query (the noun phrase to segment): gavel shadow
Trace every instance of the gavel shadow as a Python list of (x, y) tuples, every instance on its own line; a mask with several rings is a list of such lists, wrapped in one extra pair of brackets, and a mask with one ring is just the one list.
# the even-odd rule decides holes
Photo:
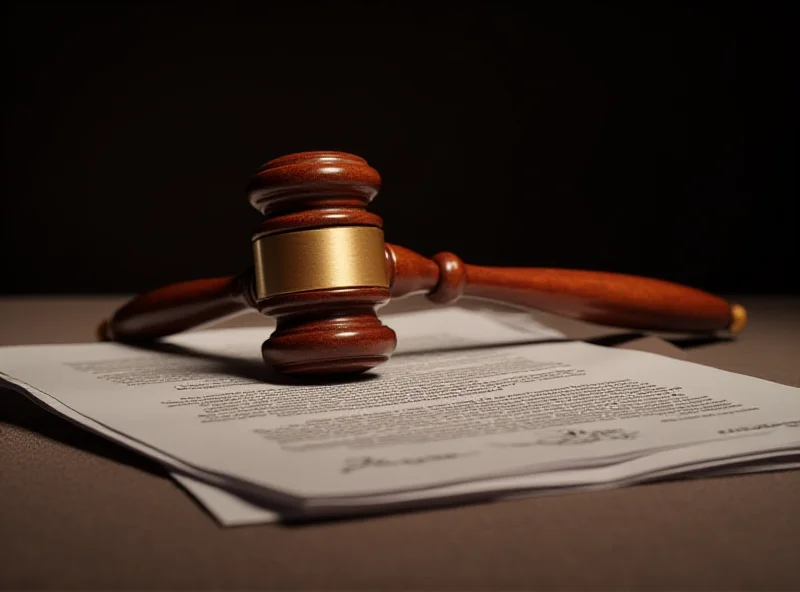
[(161, 353), (202, 360), (211, 363), (210, 370), (226, 375), (262, 383), (282, 386), (301, 385), (305, 386), (317, 384), (323, 385), (346, 382), (361, 382), (378, 378), (372, 373), (342, 376), (334, 375), (310, 375), (306, 377), (294, 377), (279, 373), (262, 361), (195, 349), (187, 346), (164, 342), (144, 342), (142, 343), (122, 343), (121, 345), (134, 349), (145, 351)]
[[(664, 341), (682, 350), (687, 350), (717, 343), (721, 343), (733, 341), (733, 338), (728, 336), (706, 335), (699, 336), (689, 336), (659, 337)], [(577, 340), (568, 340), (571, 341), (578, 341), (606, 347), (614, 347), (623, 345), (654, 336), (647, 333), (641, 332), (626, 332), (599, 336)]]
[(539, 345), (570, 342), (575, 340), (564, 338), (559, 338), (535, 339), (535, 338), (480, 344), (461, 344), (455, 345), (399, 351), (391, 356), (394, 358), (399, 358), (417, 355), (458, 352), (463, 351), (476, 351), (506, 347), (530, 345)]
[(665, 339), (664, 340), (681, 349), (692, 349), (718, 343), (723, 343), (736, 341), (732, 336), (724, 336), (708, 335), (706, 336), (685, 336)]
[[(489, 349), (511, 346), (532, 345), (540, 345), (556, 343), (569, 343), (580, 342), (607, 347), (616, 347), (653, 336), (643, 332), (624, 332), (579, 339), (563, 338), (532, 339), (495, 343), (460, 345), (397, 352), (394, 357), (424, 354)], [(718, 343), (733, 341), (732, 337), (708, 335), (709, 336), (681, 336), (662, 339), (680, 349), (685, 350)]]
[[(187, 346), (164, 342), (143, 342), (141, 343), (123, 343), (122, 345), (139, 350), (162, 353), (204, 360), (215, 364), (211, 369), (222, 374), (264, 383), (283, 386), (300, 385), (305, 386), (339, 384), (375, 380), (379, 376), (370, 370), (361, 374), (290, 376), (279, 373), (262, 361), (198, 350)], [(397, 352), (391, 357), (398, 358), (414, 355), (492, 349), (505, 347), (577, 341), (565, 338), (533, 338), (481, 344), (469, 344), (416, 349)]]
[[(722, 335), (711, 335), (662, 337), (661, 339), (682, 350), (688, 350), (718, 343), (724, 343), (734, 341), (733, 337)], [(621, 345), (652, 336), (645, 333), (637, 332), (624, 333), (602, 336), (583, 340), (585, 342), (608, 347), (612, 347)]]

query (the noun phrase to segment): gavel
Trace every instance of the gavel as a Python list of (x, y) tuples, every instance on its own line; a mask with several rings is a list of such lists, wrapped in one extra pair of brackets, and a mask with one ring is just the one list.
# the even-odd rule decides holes
[(381, 176), (363, 158), (341, 151), (298, 152), (269, 161), (259, 169), (247, 186), (248, 202), (266, 217), (252, 236), (254, 264), (239, 275), (176, 283), (135, 297), (98, 328), (99, 339), (133, 343), (150, 341), (217, 321), (252, 308), (277, 320), (275, 329), (262, 346), (263, 360), (278, 372), (293, 375), (334, 375), (364, 372), (388, 360), (397, 345), (395, 332), (380, 321), (376, 310), (392, 299), (423, 292), (431, 303), (449, 305), (463, 296), (549, 312), (602, 325), (641, 330), (689, 333), (740, 332), (746, 323), (746, 309), (705, 291), (663, 280), (617, 273), (551, 268), (499, 268), (466, 264), (457, 256), (446, 251), (429, 258), (400, 246), (385, 243), (382, 218), (366, 209), (381, 187)]

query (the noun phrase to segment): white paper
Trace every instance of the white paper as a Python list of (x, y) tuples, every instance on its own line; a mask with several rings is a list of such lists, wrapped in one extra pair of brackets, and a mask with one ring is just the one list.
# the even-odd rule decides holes
[[(511, 499), (572, 491), (625, 486), (677, 476), (686, 478), (698, 476), (708, 477), (800, 468), (800, 459), (794, 438), (786, 434), (774, 434), (767, 438), (772, 441), (773, 449), (770, 453), (748, 454), (750, 442), (739, 441), (735, 442), (725, 441), (694, 445), (658, 452), (652, 455), (608, 466), (525, 475), (439, 488), (428, 492), (428, 498), (447, 503), (471, 498), (485, 499), (488, 494), (496, 494), (495, 499)], [(281, 519), (280, 514), (268, 507), (267, 502), (243, 498), (226, 490), (185, 475), (177, 474), (171, 475), (215, 516), (222, 525), (238, 526), (270, 523)], [(387, 505), (379, 504), (384, 509), (388, 506), (399, 508), (418, 505), (420, 497), (413, 492), (405, 496), (392, 496)], [(704, 462), (696, 462), (696, 458), (705, 458)], [(359, 507), (361, 513), (367, 508)]]
[[(221, 524), (228, 526), (273, 522), (281, 518), (279, 513), (266, 508), (260, 503), (245, 499), (224, 489), (228, 483), (218, 475), (206, 473), (138, 440), (117, 432), (103, 424), (81, 414), (49, 394), (13, 378), (6, 376), (5, 382), (0, 371), (0, 383), (20, 392), (54, 413), (91, 431), (148, 456), (161, 463), (170, 471), (170, 475), (191, 494), (196, 497)], [(510, 325), (512, 332), (503, 332), (499, 335), (484, 335), (486, 343), (507, 341), (564, 339), (563, 334), (534, 320), (529, 314), (512, 311), (499, 311), (485, 308), (482, 312), (501, 324)], [(434, 348), (438, 346), (463, 346), (465, 342), (461, 338), (432, 333), (430, 328), (425, 332), (430, 338), (416, 344), (417, 348)], [(235, 332), (249, 335), (237, 335), (249, 341), (255, 336), (260, 340), (267, 337), (262, 328)], [(225, 342), (229, 334), (221, 331), (212, 331), (207, 335), (215, 342)], [(205, 341), (202, 333), (194, 332), (190, 341)], [(38, 348), (48, 346), (26, 346), (29, 355), (35, 355)], [(404, 344), (400, 351), (415, 348), (413, 342)], [(450, 315), (452, 310), (444, 309), (442, 315)], [(420, 319), (423, 323), (430, 318), (423, 314)], [(390, 323), (394, 320), (393, 315), (385, 315)], [(415, 333), (409, 336), (414, 339), (421, 337)], [(183, 335), (172, 339), (180, 341)], [(483, 338), (476, 343), (483, 344)], [(119, 344), (110, 344), (117, 348)]]
[(558, 338), (558, 334), (454, 308), (393, 316), (390, 323), (398, 334), (401, 347), (390, 362), (357, 382), (329, 385), (285, 384), (266, 369), (260, 357), (263, 328), (197, 332), (173, 337), (159, 353), (116, 344), (0, 348), (0, 370), (8, 381), (65, 417), (163, 462), (224, 524), (243, 524), (275, 518), (275, 511), (325, 515), (471, 495), (633, 481), (703, 465), (703, 470), (726, 463), (731, 456), (789, 459), (799, 442), (800, 400), (797, 389), (646, 353), (609, 349), (573, 342), (535, 343), (531, 341)]

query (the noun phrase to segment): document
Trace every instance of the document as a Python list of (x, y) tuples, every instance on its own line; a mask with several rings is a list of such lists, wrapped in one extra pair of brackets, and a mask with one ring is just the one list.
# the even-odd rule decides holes
[(568, 340), (519, 313), (472, 312), (455, 307), (392, 315), (385, 320), (398, 333), (399, 349), (388, 363), (353, 380), (322, 385), (274, 375), (261, 361), (260, 346), (267, 336), (262, 328), (199, 331), (173, 336), (147, 349), (114, 343), (0, 347), (0, 380), (68, 419), (157, 460), (224, 525), (247, 524), (285, 518), (355, 514), (476, 499), (491, 499), (584, 487), (622, 486), (666, 476), (795, 468), (800, 450), (800, 389), (643, 352), (616, 350)]

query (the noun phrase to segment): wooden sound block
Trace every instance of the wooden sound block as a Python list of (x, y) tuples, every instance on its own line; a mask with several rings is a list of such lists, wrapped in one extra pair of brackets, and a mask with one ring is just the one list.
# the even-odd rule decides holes
[(382, 218), (365, 209), (380, 189), (380, 176), (363, 158), (342, 152), (302, 152), (266, 162), (248, 185), (249, 202), (266, 217), (253, 236), (254, 266), (237, 276), (192, 281), (168, 286), (132, 299), (98, 330), (102, 338), (129, 341), (153, 340), (253, 308), (277, 319), (277, 328), (262, 346), (263, 359), (281, 373), (303, 375), (360, 373), (388, 360), (396, 346), (396, 334), (380, 322), (375, 311), (391, 299), (424, 292), (432, 303), (451, 304), (463, 296), (538, 309), (595, 323), (635, 329), (691, 333), (740, 332), (746, 323), (746, 310), (719, 297), (694, 288), (652, 278), (593, 271), (539, 268), (495, 268), (465, 264), (453, 253), (441, 253), (429, 259), (407, 249), (384, 243)]

